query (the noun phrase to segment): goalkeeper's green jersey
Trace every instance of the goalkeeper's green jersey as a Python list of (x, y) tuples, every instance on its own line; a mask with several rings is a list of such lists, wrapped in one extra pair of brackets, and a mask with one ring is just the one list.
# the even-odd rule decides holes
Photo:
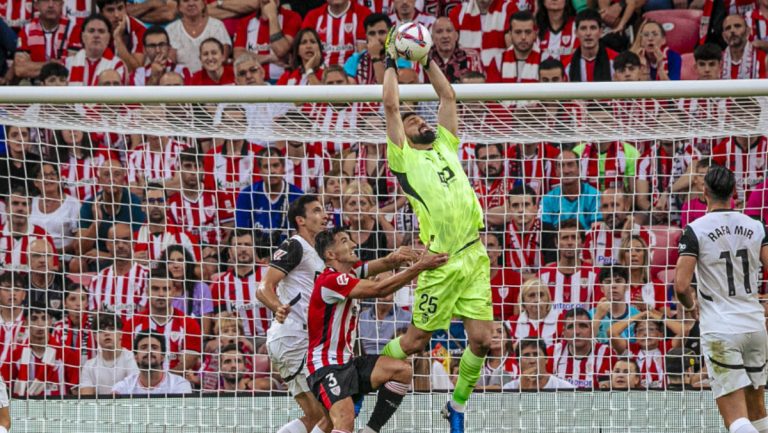
[(419, 150), (409, 146), (406, 139), (401, 148), (388, 139), (387, 156), (390, 171), (396, 176), (412, 207), (419, 221), (420, 238), (423, 243), (430, 243), (430, 249), (434, 252), (455, 253), (471, 242), (477, 239), (484, 220), (482, 209), (475, 193), (461, 165), (458, 155), (459, 139), (441, 125), (437, 127), (437, 137), (430, 150)]

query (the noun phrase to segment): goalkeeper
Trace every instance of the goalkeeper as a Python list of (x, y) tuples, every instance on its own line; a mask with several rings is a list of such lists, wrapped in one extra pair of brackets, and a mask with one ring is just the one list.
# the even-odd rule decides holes
[(438, 125), (436, 131), (414, 112), (401, 113), (396, 65), (397, 54), (394, 48), (394, 27), (386, 41), (386, 67), (383, 84), (383, 101), (385, 109), (387, 138), (387, 158), (390, 170), (397, 178), (419, 221), (420, 239), (434, 253), (449, 253), (450, 259), (445, 266), (420, 274), (415, 292), (412, 323), (404, 335), (389, 342), (381, 354), (401, 360), (423, 350), (436, 330), (447, 329), (453, 316), (462, 318), (470, 343), (460, 359), (459, 376), (451, 400), (441, 412), (450, 422), (450, 433), (464, 433), (464, 407), (480, 376), (490, 344), (492, 331), (492, 315), (489, 259), (478, 235), (484, 221), (481, 207), (458, 158), (459, 141), (456, 136), (458, 125), (455, 92), (437, 64), (426, 57), (420, 61), (439, 98)]

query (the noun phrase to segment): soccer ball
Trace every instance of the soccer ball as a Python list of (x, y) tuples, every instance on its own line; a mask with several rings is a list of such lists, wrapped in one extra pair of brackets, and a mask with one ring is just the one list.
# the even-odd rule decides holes
[(412, 61), (420, 61), (428, 54), (432, 46), (432, 40), (429, 30), (424, 26), (420, 24), (411, 22), (403, 24), (398, 28), (397, 35), (395, 41), (395, 47), (399, 56)]

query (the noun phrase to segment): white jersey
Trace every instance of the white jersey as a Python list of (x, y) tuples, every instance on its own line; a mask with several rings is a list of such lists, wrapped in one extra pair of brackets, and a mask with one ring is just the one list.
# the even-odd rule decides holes
[(274, 338), (285, 335), (300, 335), (306, 338), (307, 315), (309, 300), (313, 290), (315, 278), (324, 270), (324, 263), (315, 250), (304, 238), (297, 234), (282, 243), (273, 255), (269, 266), (281, 271), (287, 275), (279, 283), (276, 290), (278, 298), (282, 304), (293, 304), (289, 314), (284, 323), (280, 324), (274, 321), (267, 338)]
[(681, 256), (697, 257), (696, 277), (700, 315), (700, 325), (701, 333), (737, 334), (765, 330), (765, 322), (764, 311), (758, 299), (759, 284), (761, 280), (762, 268), (760, 256), (761, 247), (768, 244), (765, 226), (760, 222), (738, 212), (729, 210), (711, 212), (689, 224), (681, 238), (679, 247)]
[(192, 392), (191, 383), (184, 378), (178, 375), (165, 371), (163, 380), (156, 386), (151, 388), (147, 388), (140, 384), (139, 378), (140, 372), (127, 377), (114, 385), (112, 389), (113, 394), (121, 395), (173, 394), (187, 394)]

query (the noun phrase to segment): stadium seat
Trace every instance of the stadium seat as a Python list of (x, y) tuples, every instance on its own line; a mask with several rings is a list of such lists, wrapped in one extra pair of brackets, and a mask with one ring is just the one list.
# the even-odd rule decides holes
[(697, 44), (699, 37), (699, 28), (702, 15), (702, 11), (686, 9), (680, 10), (663, 10), (651, 11), (644, 14), (644, 19), (655, 21), (661, 23), (666, 33), (667, 45), (673, 50), (681, 54), (691, 53)]
[(650, 262), (652, 275), (656, 275), (672, 266), (676, 263), (678, 255), (678, 242), (682, 234), (682, 229), (677, 227), (653, 226), (650, 229), (655, 239), (655, 245), (651, 254)]
[(682, 54), (681, 80), (696, 80), (697, 76), (695, 70), (695, 61), (693, 53)]

